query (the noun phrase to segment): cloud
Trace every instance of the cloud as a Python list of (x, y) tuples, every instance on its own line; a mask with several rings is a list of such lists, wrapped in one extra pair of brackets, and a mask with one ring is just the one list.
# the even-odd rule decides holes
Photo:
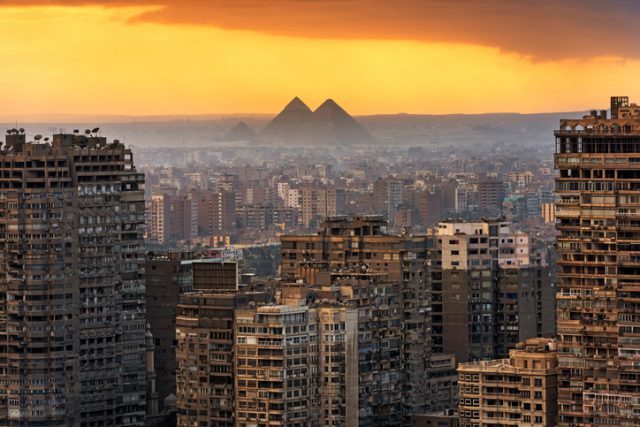
[(0, 0), (0, 5), (65, 5), (69, 6), (98, 5), (108, 7), (131, 6), (159, 6), (131, 18), (133, 23), (148, 22), (175, 25), (201, 25), (236, 30), (247, 30), (277, 35), (312, 38), (357, 39), (399, 39), (432, 42), (473, 44), (492, 47), (541, 60), (603, 57), (640, 58), (640, 26), (636, 24), (640, 16), (640, 2), (631, 0), (483, 0), (216, 0)]

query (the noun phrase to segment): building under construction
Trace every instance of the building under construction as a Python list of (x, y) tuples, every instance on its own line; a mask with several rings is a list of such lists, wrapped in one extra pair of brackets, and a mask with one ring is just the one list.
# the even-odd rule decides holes
[(558, 277), (557, 316), (559, 367), (559, 426), (640, 426), (640, 140), (640, 106), (630, 104), (627, 97), (613, 97), (611, 101), (611, 116), (605, 110), (592, 112), (581, 119), (560, 121), (560, 128), (555, 132), (556, 142), (555, 165), (559, 172), (556, 182), (559, 266)]
[(73, 426), (144, 425), (146, 401), (144, 273), (143, 227), (144, 223), (144, 176), (135, 170), (131, 151), (117, 141), (109, 142), (97, 134), (98, 129), (82, 134), (55, 134), (52, 139), (35, 136), (33, 142), (27, 142), (24, 130), (7, 131), (6, 141), (0, 152), (0, 292), (2, 304), (0, 323), (0, 426), (37, 426), (66, 425)]

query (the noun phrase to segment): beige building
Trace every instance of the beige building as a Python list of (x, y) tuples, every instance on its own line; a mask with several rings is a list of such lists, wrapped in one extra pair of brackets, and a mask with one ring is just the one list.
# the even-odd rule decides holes
[(558, 247), (558, 345), (560, 378), (559, 407), (559, 426), (599, 426), (603, 425), (640, 426), (640, 287), (638, 279), (640, 272), (640, 170), (640, 106), (629, 104), (628, 97), (611, 97), (611, 117), (605, 111), (593, 111), (581, 119), (561, 120), (559, 129), (555, 132), (556, 142), (555, 163), (559, 173), (556, 179)]
[(556, 207), (555, 203), (543, 203), (541, 206), (541, 215), (543, 219), (545, 224), (551, 223), (555, 223), (556, 221)]
[(509, 359), (473, 362), (460, 364), (458, 368), (459, 406), (460, 427), (523, 427), (527, 426), (536, 427), (554, 426), (558, 423), (557, 412), (558, 359), (554, 339), (535, 338), (519, 344), (517, 348), (510, 351)]
[(499, 220), (486, 220), (479, 222), (441, 222), (437, 228), (427, 261), (429, 286), (432, 293), (432, 323), (434, 351), (455, 354), (457, 361), (484, 360), (507, 356), (509, 351), (518, 342), (537, 336), (550, 336), (554, 334), (555, 319), (554, 290), (551, 285), (546, 258), (546, 249), (535, 244), (528, 234), (513, 230), (511, 223)]

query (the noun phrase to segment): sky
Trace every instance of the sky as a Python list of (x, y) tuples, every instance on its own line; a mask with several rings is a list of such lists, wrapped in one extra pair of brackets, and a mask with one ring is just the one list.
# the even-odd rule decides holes
[(640, 1), (629, 0), (273, 0), (0, 0), (0, 119), (36, 118), (48, 115), (187, 115), (247, 113), (276, 113), (295, 95), (315, 109), (325, 98), (333, 98), (353, 115), (406, 113), (433, 114), (503, 112), (556, 112), (606, 108), (611, 95), (625, 95), (640, 103)]

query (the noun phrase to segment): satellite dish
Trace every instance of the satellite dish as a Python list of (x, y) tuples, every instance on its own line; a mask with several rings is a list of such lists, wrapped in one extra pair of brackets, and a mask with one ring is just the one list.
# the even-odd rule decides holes
[(46, 142), (50, 141), (49, 140), (49, 137), (45, 137), (44, 140)]
[(118, 144), (120, 141), (118, 139), (114, 139), (113, 143), (114, 142), (116, 144)]
[(91, 131), (90, 129), (86, 129), (85, 132), (86, 135), (88, 135), (92, 132)]
[(12, 129), (7, 129), (6, 132), (7, 134), (11, 134), (12, 133)]
[(25, 133), (25, 129), (24, 128), (20, 128), (19, 131), (20, 133), (24, 134)]
[(34, 138), (35, 141), (38, 141), (42, 139), (42, 135), (35, 135)]
[(100, 128), (98, 127), (95, 128), (90, 132), (95, 133), (99, 132)]
[(79, 129), (74, 129), (73, 132), (74, 134), (78, 134), (79, 133)]

